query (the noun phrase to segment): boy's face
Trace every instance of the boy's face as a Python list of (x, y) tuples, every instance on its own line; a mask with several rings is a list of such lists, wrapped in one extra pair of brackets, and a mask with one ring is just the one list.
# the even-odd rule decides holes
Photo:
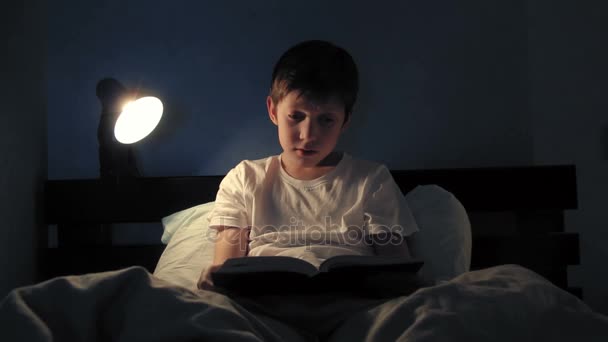
[(346, 127), (344, 105), (341, 101), (333, 98), (325, 103), (319, 103), (308, 100), (305, 96), (298, 97), (299, 92), (292, 91), (277, 104), (273, 103), (271, 98), (267, 97), (267, 105), (270, 118), (273, 123), (278, 126), (279, 141), (284, 151), (282, 157), (284, 163), (288, 163), (291, 168), (310, 168), (322, 165), (322, 161), (334, 150), (340, 136)]

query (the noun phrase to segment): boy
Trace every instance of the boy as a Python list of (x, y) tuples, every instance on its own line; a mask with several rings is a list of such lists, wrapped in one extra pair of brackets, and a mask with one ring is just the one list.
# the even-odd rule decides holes
[(216, 229), (218, 233), (213, 264), (201, 276), (198, 287), (212, 290), (213, 284), (210, 274), (221, 266), (229, 258), (246, 256), (284, 255), (302, 258), (318, 266), (323, 260), (336, 255), (345, 254), (410, 256), (405, 237), (417, 231), (417, 227), (400, 190), (394, 182), (387, 168), (377, 163), (353, 159), (346, 153), (334, 151), (339, 138), (349, 124), (358, 90), (358, 71), (353, 59), (344, 49), (323, 41), (305, 41), (291, 48), (282, 55), (274, 68), (269, 96), (266, 101), (270, 119), (278, 128), (279, 141), (283, 151), (280, 155), (254, 161), (243, 161), (228, 173), (220, 186), (213, 212), (210, 216), (210, 227)]
[[(279, 255), (300, 258), (318, 266), (325, 259), (341, 254), (410, 256), (405, 237), (417, 231), (417, 227), (403, 196), (386, 167), (376, 163), (351, 158), (348, 154), (334, 150), (339, 138), (350, 122), (358, 90), (358, 72), (352, 57), (343, 49), (325, 41), (305, 41), (291, 48), (282, 55), (274, 68), (269, 96), (266, 101), (269, 117), (278, 130), (279, 141), (283, 151), (280, 155), (258, 160), (241, 162), (227, 174), (220, 185), (213, 212), (209, 215), (210, 227), (218, 231), (213, 264), (202, 273), (197, 287), (213, 291), (212, 272), (216, 270), (230, 257)], [(230, 298), (260, 317), (269, 316), (316, 335), (327, 335), (340, 323), (354, 313), (377, 305), (383, 301), (327, 293), (308, 296), (264, 296), (253, 298)]]

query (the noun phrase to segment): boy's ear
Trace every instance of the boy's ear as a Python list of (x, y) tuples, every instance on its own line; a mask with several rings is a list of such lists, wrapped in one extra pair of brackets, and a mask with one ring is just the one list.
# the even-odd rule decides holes
[(273, 102), (271, 97), (269, 96), (267, 96), (266, 105), (267, 103), (267, 108), (270, 120), (276, 125), (278, 126), (277, 114), (276, 109), (277, 111), (276, 106)]

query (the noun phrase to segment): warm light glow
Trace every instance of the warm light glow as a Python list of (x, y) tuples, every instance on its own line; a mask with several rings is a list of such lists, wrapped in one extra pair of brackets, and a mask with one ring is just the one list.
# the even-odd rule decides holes
[(114, 133), (117, 140), (124, 144), (132, 144), (142, 139), (152, 132), (158, 124), (162, 116), (163, 110), (163, 104), (157, 97), (143, 97), (131, 102), (127, 103), (116, 122)]

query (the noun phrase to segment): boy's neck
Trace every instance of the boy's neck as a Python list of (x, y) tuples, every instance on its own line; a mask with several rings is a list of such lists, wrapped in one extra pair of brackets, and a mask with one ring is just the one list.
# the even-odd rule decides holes
[(313, 180), (317, 178), (321, 177), (329, 172), (335, 168), (341, 160), (343, 156), (343, 152), (336, 152), (334, 151), (325, 158), (315, 166), (306, 168), (299, 168), (293, 169), (287, 168), (281, 159), (281, 166), (285, 172), (294, 178), (301, 180)]

